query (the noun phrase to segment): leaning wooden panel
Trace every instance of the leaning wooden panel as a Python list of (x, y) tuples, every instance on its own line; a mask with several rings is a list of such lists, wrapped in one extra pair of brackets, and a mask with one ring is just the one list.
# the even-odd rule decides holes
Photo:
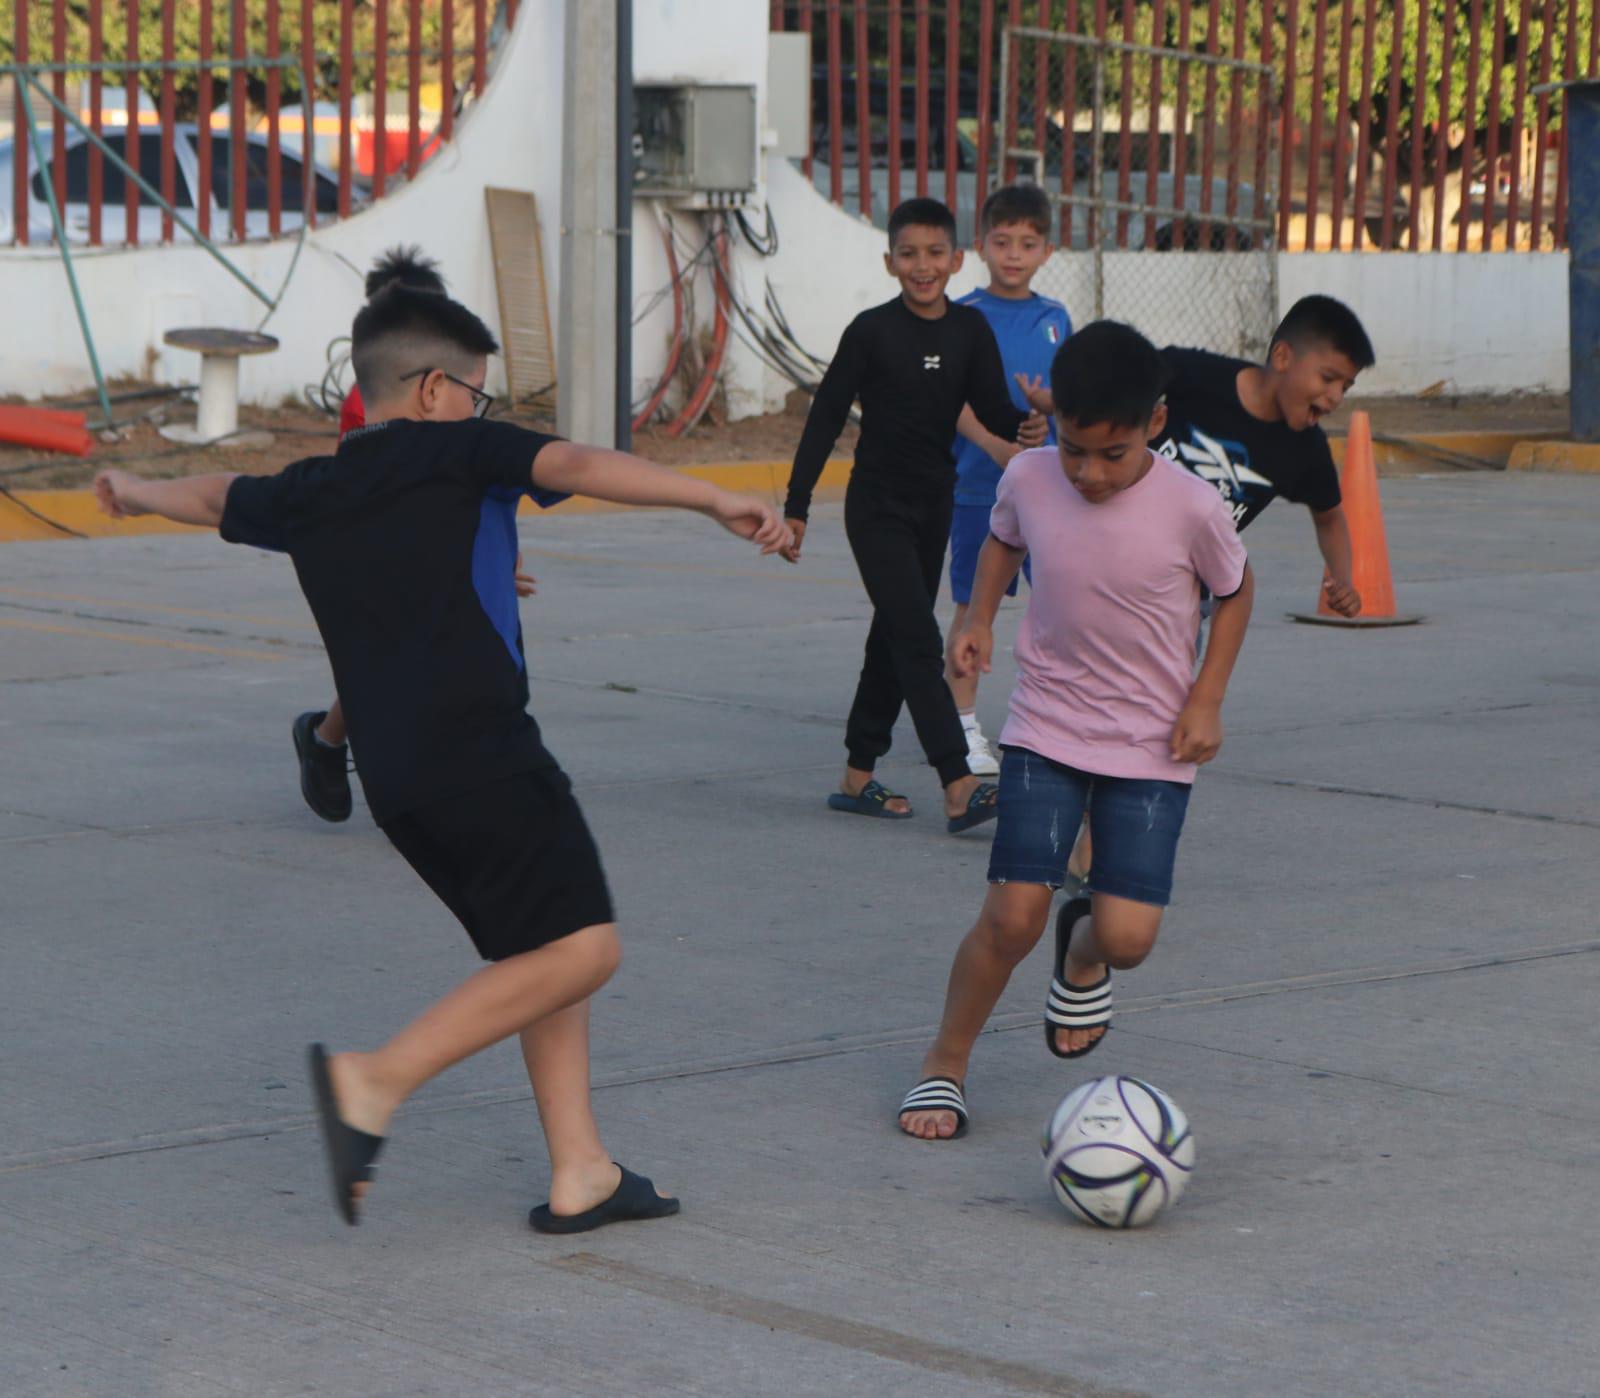
[(555, 354), (535, 196), (530, 192), (492, 187), (484, 189), (510, 401), (518, 405), (545, 399), (553, 409), (557, 375)]

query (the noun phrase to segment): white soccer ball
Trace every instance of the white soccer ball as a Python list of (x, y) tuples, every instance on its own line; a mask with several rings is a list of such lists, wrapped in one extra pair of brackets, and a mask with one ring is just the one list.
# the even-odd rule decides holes
[(1195, 1163), (1195, 1142), (1185, 1114), (1169, 1097), (1151, 1084), (1129, 1076), (1106, 1076), (1080, 1086), (1063, 1098), (1045, 1125), (1042, 1142), (1046, 1177), (1060, 1202), (1072, 1215), (1100, 1227), (1129, 1228), (1149, 1224), (1180, 1197)]

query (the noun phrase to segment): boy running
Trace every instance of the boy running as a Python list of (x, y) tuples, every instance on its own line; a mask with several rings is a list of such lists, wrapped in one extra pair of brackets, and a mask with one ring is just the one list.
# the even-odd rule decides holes
[[(1222, 742), (1221, 703), (1249, 621), (1253, 589), (1249, 565), (1228, 511), (1213, 491), (1147, 446), (1164, 428), (1164, 367), (1156, 348), (1130, 327), (1102, 320), (1077, 333), (1056, 356), (1051, 372), (1059, 445), (1016, 456), (1002, 476), (988, 540), (980, 557), (967, 625), (951, 647), (959, 673), (990, 669), (995, 612), (1026, 553), (1034, 558), (1034, 582), (1016, 646), (1018, 680), (1003, 733), (999, 811), (986, 900), (951, 969), (941, 1027), (898, 1114), (902, 1131), (927, 1140), (960, 1136), (969, 1124), (964, 1085), (970, 1052), (1014, 969), (1032, 950), (1044, 929), (1055, 890), (1064, 885), (1070, 843), (1088, 804), (1095, 836), (1094, 894), (1069, 900), (1058, 931), (1045, 1028), (1047, 1047), (1059, 1057), (1077, 1057), (1094, 1049), (1111, 1021), (1111, 969), (1140, 965), (1154, 945), (1170, 893), (1175, 856), (1196, 768), (1216, 755)], [(1218, 598), (1204, 664), (1194, 672), (1201, 586)]]
[[(347, 730), (340, 701), (336, 694), (327, 710), (300, 713), (290, 730), (299, 766), (302, 797), (314, 813), (331, 823), (348, 820), (354, 807), (349, 779)], [(515, 513), (522, 493), (538, 499), (532, 490), (512, 491), (495, 488), (485, 493), (474, 553), (474, 569), (488, 578), (507, 568), (514, 574), (516, 597), (533, 596), (536, 580), (521, 573), (521, 558), (516, 547)], [(377, 260), (366, 277), (365, 293), (368, 300), (393, 285), (444, 295), (447, 287), (435, 261), (423, 256), (419, 247), (396, 246)], [(346, 393), (339, 416), (340, 438), (365, 424), (365, 409), (359, 384)], [(519, 629), (514, 598), (497, 621)], [(493, 401), (486, 395), (479, 400), (481, 412)]]
[(996, 788), (978, 783), (968, 767), (966, 737), (944, 674), (942, 635), (933, 611), (951, 522), (953, 474), (950, 446), (963, 405), (970, 402), (979, 422), (997, 437), (1014, 440), (1029, 416), (1011, 403), (996, 340), (981, 312), (948, 301), (944, 289), (962, 262), (951, 211), (935, 199), (917, 198), (899, 204), (890, 217), (885, 269), (900, 281), (901, 295), (856, 317), (846, 329), (814, 399), (794, 461), (784, 513), (795, 539), (784, 555), (798, 563), (813, 489), (855, 399), (861, 399), (861, 431), (845, 504), (846, 533), (874, 610), (864, 662), (846, 730), (847, 764), (840, 791), (828, 797), (830, 809), (899, 820), (912, 816), (910, 802), (873, 779), (876, 762), (890, 750), (893, 727), (903, 703), (909, 707), (921, 745), (943, 788), (947, 830), (958, 833), (994, 818)]
[[(1069, 315), (1061, 303), (1032, 291), (1031, 282), (1053, 251), (1050, 241), (1052, 210), (1049, 199), (1037, 185), (1021, 183), (999, 188), (987, 197), (980, 214), (978, 253), (989, 271), (989, 285), (960, 298), (957, 304), (974, 306), (986, 317), (996, 337), (1013, 402), (1021, 411), (1030, 408), (1018, 381), (1046, 379), (1056, 350), (1072, 334)], [(1024, 447), (987, 433), (969, 408), (963, 408), (957, 428), (963, 439), (956, 444), (956, 479), (950, 540), (949, 583), (955, 610), (949, 634), (959, 634), (965, 623), (978, 555), (989, 533), (989, 521), (1002, 469)], [(946, 676), (967, 736), (969, 769), (977, 776), (997, 776), (1000, 767), (976, 716), (978, 674), (959, 676), (947, 665)], [(1054, 443), (1054, 431), (1049, 429), (1044, 443)], [(1030, 563), (1024, 561), (1023, 570), (1031, 579)], [(1016, 596), (1015, 579), (1006, 595)]]
[(441, 295), (392, 286), (368, 303), (354, 321), (352, 358), (371, 424), (346, 436), (335, 457), (303, 460), (270, 477), (212, 476), (149, 482), (112, 469), (96, 478), (102, 507), (114, 517), (148, 512), (219, 529), (225, 540), (287, 551), (325, 642), (373, 815), (397, 849), (465, 927), (481, 956), (490, 962), (375, 1051), (329, 1054), (313, 1044), (309, 1064), (337, 1208), (355, 1224), (394, 1110), (434, 1075), (510, 1035), (519, 1034), (551, 1159), (550, 1200), (529, 1215), (535, 1230), (564, 1233), (676, 1212), (679, 1204), (612, 1160), (601, 1141), (589, 1099), (588, 1000), (616, 971), (620, 950), (605, 873), (571, 788), (526, 708), (529, 686), (518, 637), (496, 622), (514, 598), (510, 570), (486, 579), (473, 574), (482, 498), (491, 489), (538, 491), (548, 501), (574, 492), (625, 504), (673, 506), (699, 511), (769, 554), (789, 545), (789, 534), (773, 508), (632, 457), (474, 418), (494, 338), (476, 315)]

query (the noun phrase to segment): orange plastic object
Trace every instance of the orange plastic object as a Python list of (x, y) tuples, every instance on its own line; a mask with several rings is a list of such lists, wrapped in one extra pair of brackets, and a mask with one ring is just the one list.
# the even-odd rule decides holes
[(0, 441), (32, 448), (83, 456), (90, 451), (94, 440), (87, 429), (85, 414), (0, 404)]

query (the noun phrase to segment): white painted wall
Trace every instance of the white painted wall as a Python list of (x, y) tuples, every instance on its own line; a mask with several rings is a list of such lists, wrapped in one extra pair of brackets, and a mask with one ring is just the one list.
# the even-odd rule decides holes
[[(382, 250), (399, 242), (415, 242), (440, 261), (454, 293), (496, 325), (498, 320), (483, 195), (485, 185), (532, 190), (538, 198), (552, 310), (557, 296), (561, 138), (562, 5), (556, 0), (529, 0), (504, 48), (484, 97), (464, 115), (455, 140), (408, 186), (363, 214), (309, 234), (283, 303), (264, 328), (282, 341), (279, 351), (243, 361), (240, 393), (249, 402), (276, 403), (322, 377), (328, 342), (347, 333), (361, 301), (364, 271)], [(106, 376), (149, 375), (166, 382), (196, 380), (197, 357), (161, 346), (164, 331), (183, 324), (255, 328), (266, 311), (221, 265), (198, 247), (75, 250), (73, 259)], [(0, 293), (7, 333), (0, 337), (0, 391), (31, 396), (81, 390), (92, 382), (61, 259), (52, 249), (0, 249)], [(295, 244), (290, 239), (228, 248), (229, 257), (259, 286), (275, 295), (288, 273)]]
[(1343, 299), (1361, 316), (1377, 351), (1378, 364), (1360, 378), (1362, 393), (1411, 394), (1445, 380), (1453, 393), (1505, 394), (1530, 391), (1566, 392), (1570, 382), (1568, 280), (1569, 255), (1562, 252), (1545, 254), (1461, 253), (1367, 255), (1350, 253), (1288, 254), (1279, 259), (1280, 306), (1286, 308), (1302, 295), (1319, 292)]

